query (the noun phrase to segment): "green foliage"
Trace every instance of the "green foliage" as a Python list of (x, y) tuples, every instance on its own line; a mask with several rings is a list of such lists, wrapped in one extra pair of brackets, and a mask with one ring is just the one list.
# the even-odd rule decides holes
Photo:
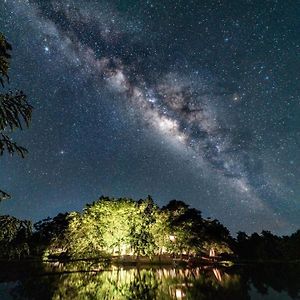
[(204, 252), (209, 253), (208, 245), (213, 245), (217, 253), (230, 252), (227, 242), (230, 233), (222, 227), (223, 231), (218, 237), (215, 232), (221, 225), (215, 221), (209, 222), (201, 218), (201, 213), (195, 209), (191, 209), (181, 201), (171, 201), (169, 205), (161, 209), (157, 206), (150, 196), (144, 200), (135, 201), (127, 198), (115, 199), (104, 197), (86, 206), (82, 213), (69, 213), (67, 227), (59, 230), (60, 235), (52, 238), (46, 252), (47, 255), (56, 255), (63, 254), (73, 257), (88, 258), (102, 256), (111, 256), (130, 255), (151, 257), (164, 254), (183, 255), (181, 254), (194, 255)]
[(289, 236), (278, 237), (268, 231), (264, 231), (260, 234), (254, 233), (250, 236), (243, 232), (239, 232), (236, 239), (232, 239), (227, 228), (222, 225), (219, 221), (202, 218), (201, 212), (188, 206), (185, 202), (173, 200), (163, 208), (159, 208), (149, 195), (145, 200), (135, 201), (127, 198), (113, 199), (115, 198), (102, 197), (91, 204), (87, 204), (82, 213), (77, 212), (60, 214), (53, 218), (48, 218), (34, 224), (35, 232), (31, 235), (31, 224), (27, 221), (22, 221), (9, 216), (0, 216), (0, 250), (1, 255), (9, 258), (29, 254), (29, 247), (31, 255), (40, 256), (47, 258), (55, 257), (88, 258), (110, 258), (115, 255), (119, 261), (127, 261), (140, 260), (144, 262), (150, 258), (155, 262), (161, 261), (169, 262), (175, 257), (183, 259), (190, 258), (189, 262), (198, 262), (200, 257), (208, 255), (213, 248), (217, 256), (221, 256), (225, 259), (232, 259), (233, 252), (242, 259), (253, 260), (299, 260), (300, 236), (300, 230)]
[(141, 200), (135, 205), (137, 214), (136, 212), (134, 220), (130, 226), (129, 243), (134, 253), (138, 255), (146, 255), (150, 256), (153, 255), (158, 247), (155, 243), (153, 232), (153, 226), (156, 222), (156, 221), (159, 216), (157, 213), (158, 207), (154, 205), (152, 198), (148, 197), (147, 199), (143, 201)]
[[(28, 102), (25, 94), (21, 91), (12, 92), (12, 90), (4, 93), (0, 93), (0, 155), (2, 155), (6, 152), (13, 156), (14, 152), (22, 157), (28, 152), (25, 148), (19, 145), (11, 139), (10, 135), (14, 130), (18, 129), (22, 130), (24, 126), (28, 126), (31, 119), (32, 107)], [(3, 88), (5, 82), (8, 82), (9, 78), (8, 74), (10, 63), (10, 59), (11, 57), (10, 52), (12, 48), (3, 35), (0, 32), (0, 82)], [(0, 190), (0, 201), (9, 198), (8, 194)]]
[(24, 257), (29, 255), (29, 247), (28, 242), (31, 236), (32, 232), (32, 226), (30, 221), (25, 221), (19, 220), (13, 217), (5, 215), (6, 216), (0, 216), (0, 258), (5, 258), (7, 259)]
[(91, 205), (87, 205), (82, 214), (74, 213), (70, 215), (70, 223), (65, 235), (65, 240), (68, 241), (68, 253), (73, 256), (86, 256), (90, 257), (99, 255), (99, 253), (111, 255), (130, 254), (134, 253), (138, 255), (151, 255), (154, 251), (155, 246), (151, 232), (151, 228), (155, 221), (154, 214), (156, 209), (151, 201), (147, 200), (146, 201), (136, 202), (130, 199), (111, 199), (102, 197)]

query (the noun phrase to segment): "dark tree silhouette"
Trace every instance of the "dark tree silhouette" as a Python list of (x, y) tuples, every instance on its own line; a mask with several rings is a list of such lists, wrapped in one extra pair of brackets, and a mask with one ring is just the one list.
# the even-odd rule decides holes
[(63, 235), (67, 228), (69, 224), (68, 213), (60, 213), (53, 218), (49, 217), (38, 222), (33, 225), (35, 231), (32, 236), (30, 242), (31, 250), (34, 255), (41, 255), (45, 248), (49, 246), (51, 242), (58, 240), (63, 240)]
[[(25, 148), (19, 145), (11, 139), (10, 135), (14, 130), (18, 129), (22, 130), (26, 126), (27, 128), (31, 119), (32, 107), (27, 101), (26, 95), (21, 91), (17, 91), (13, 92), (9, 90), (9, 91), (0, 94), (0, 155), (2, 155), (6, 152), (11, 155), (16, 154), (20, 155), (23, 158), (27, 152)], [(6, 82), (9, 83), (9, 78), (8, 74), (10, 63), (11, 55), (10, 53), (12, 49), (11, 45), (8, 43), (3, 34), (0, 33), (0, 82), (3, 89)], [(10, 197), (5, 191), (0, 190), (0, 201)]]

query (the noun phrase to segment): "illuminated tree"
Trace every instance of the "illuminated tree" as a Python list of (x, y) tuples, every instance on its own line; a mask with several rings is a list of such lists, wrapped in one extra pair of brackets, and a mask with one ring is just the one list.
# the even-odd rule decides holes
[(151, 230), (156, 221), (156, 212), (158, 208), (154, 204), (152, 199), (149, 195), (146, 200), (141, 200), (137, 203), (136, 208), (137, 213), (134, 220), (131, 225), (130, 234), (130, 243), (131, 247), (136, 255), (146, 255), (150, 256), (154, 254), (156, 248), (155, 241)]
[[(86, 206), (82, 213), (72, 213), (68, 215), (68, 224), (62, 235), (56, 236), (56, 240), (52, 239), (51, 245), (47, 249), (46, 255), (58, 255), (63, 252), (71, 256), (86, 258), (90, 257), (130, 255), (153, 257), (154, 255), (171, 254), (197, 254), (204, 250), (209, 253), (208, 245), (213, 245), (217, 248), (219, 253), (226, 251), (226, 239), (217, 239), (217, 233), (214, 231), (219, 224), (214, 221), (211, 223), (202, 219), (200, 211), (190, 208), (184, 202), (173, 200), (168, 205), (161, 209), (155, 204), (150, 196), (144, 200), (134, 201), (135, 200), (124, 198), (118, 199), (103, 197), (92, 203)], [(44, 226), (48, 227), (47, 222)], [(222, 231), (219, 235), (223, 236)]]

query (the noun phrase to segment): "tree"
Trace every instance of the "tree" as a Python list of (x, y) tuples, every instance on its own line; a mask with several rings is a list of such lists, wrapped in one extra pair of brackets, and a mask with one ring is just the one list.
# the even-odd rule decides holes
[(68, 227), (70, 219), (68, 213), (60, 213), (53, 218), (49, 217), (34, 224), (33, 226), (35, 230), (32, 236), (30, 243), (32, 251), (35, 255), (39, 255), (51, 244), (55, 245), (56, 247), (60, 247), (64, 242), (64, 234)]
[[(37, 236), (48, 237), (50, 232), (50, 238), (46, 238), (45, 256), (50, 255), (58, 256), (63, 255), (74, 257), (89, 257), (131, 255), (152, 257), (156, 255), (167, 254), (198, 254), (209, 251), (208, 247), (212, 246), (216, 249), (218, 254), (231, 252), (228, 245), (230, 235), (227, 229), (216, 220), (210, 222), (203, 219), (199, 210), (190, 207), (182, 201), (173, 200), (166, 206), (160, 209), (153, 201), (149, 195), (146, 199), (137, 201), (126, 198), (116, 199), (102, 196), (91, 204), (87, 204), (82, 213), (70, 213), (65, 220), (65, 215), (61, 215), (62, 219), (57, 217), (52, 220), (46, 220), (35, 225)], [(53, 222), (56, 218), (58, 222)]]
[(150, 195), (146, 200), (139, 200), (136, 205), (136, 209), (137, 213), (135, 218), (131, 224), (130, 233), (129, 238), (131, 247), (137, 256), (142, 255), (146, 255), (150, 256), (154, 254), (155, 249), (158, 248), (155, 242), (153, 234), (153, 228), (156, 221), (156, 213), (158, 209), (154, 204)]
[[(24, 126), (28, 127), (31, 119), (32, 107), (27, 101), (26, 95), (21, 91), (11, 92), (13, 91), (8, 91), (0, 94), (0, 156), (7, 152), (11, 155), (15, 153), (19, 155), (23, 158), (27, 152), (25, 148), (19, 145), (11, 139), (10, 135), (13, 131), (18, 129), (22, 130)], [(8, 74), (11, 56), (10, 52), (12, 48), (3, 35), (0, 32), (0, 83), (4, 89), (5, 82), (9, 83), (9, 78)], [(11, 197), (5, 191), (0, 190), (0, 201)]]
[(176, 200), (171, 200), (166, 206), (161, 209), (169, 214), (169, 222), (172, 234), (174, 241), (170, 243), (172, 252), (180, 254), (185, 253), (196, 253), (200, 251), (203, 241), (203, 220), (201, 214), (201, 212), (193, 208), (189, 208), (189, 206), (183, 202)]
[(18, 220), (17, 218), (10, 216), (6, 215), (4, 216), (0, 216), (0, 258), (20, 258), (29, 254), (29, 248), (28, 241), (32, 233), (32, 226), (30, 221), (22, 220)]

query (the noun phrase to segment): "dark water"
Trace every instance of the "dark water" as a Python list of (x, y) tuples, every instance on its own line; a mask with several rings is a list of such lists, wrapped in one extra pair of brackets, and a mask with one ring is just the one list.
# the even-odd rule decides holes
[(0, 269), (0, 300), (17, 299), (35, 299), (39, 300), (54, 299), (64, 299), (68, 300), (81, 299), (85, 300), (89, 299), (134, 299), (138, 300), (147, 299), (214, 299), (231, 299), (235, 300), (252, 299), (281, 299), (300, 299), (300, 264), (265, 264), (242, 266), (236, 266), (228, 268), (215, 268), (208, 266), (186, 269), (169, 266), (163, 267), (142, 267), (138, 268), (106, 266), (102, 262), (88, 261), (67, 263), (6, 263), (2, 262)]

